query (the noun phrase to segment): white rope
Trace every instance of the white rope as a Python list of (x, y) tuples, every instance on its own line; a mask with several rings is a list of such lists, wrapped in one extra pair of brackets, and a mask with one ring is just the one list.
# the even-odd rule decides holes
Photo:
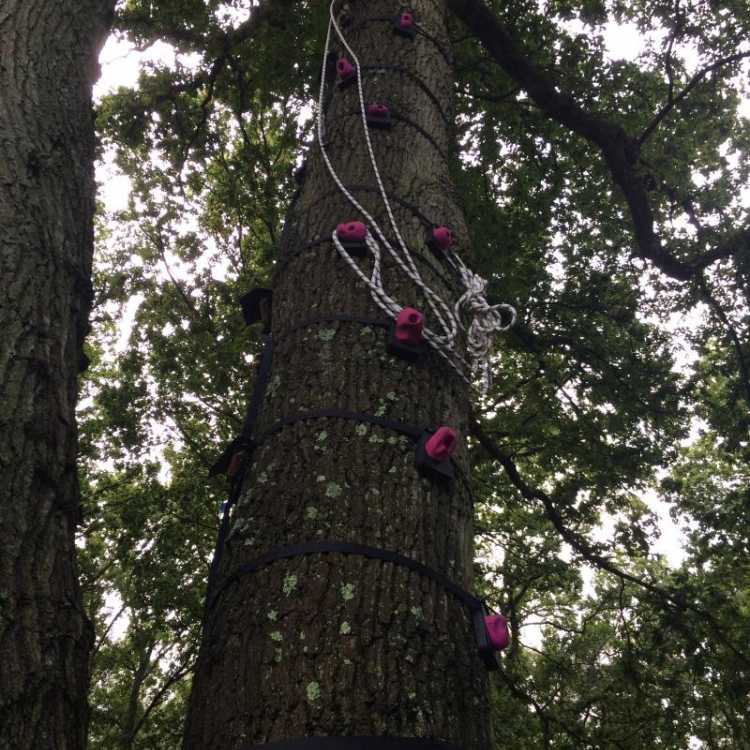
[[(455, 315), (460, 318), (462, 311), (471, 321), (467, 334), (467, 351), (475, 369), (481, 372), (483, 383), (483, 394), (487, 392), (491, 385), (491, 370), (489, 358), (495, 333), (506, 331), (517, 322), (517, 313), (514, 307), (508, 304), (489, 305), (485, 296), (487, 281), (470, 270), (458, 255), (455, 260), (448, 257), (458, 272), (466, 291), (455, 304)], [(504, 323), (502, 311), (506, 312), (510, 317), (509, 323)]]
[[(452, 308), (422, 279), (397, 225), (380, 173), (369, 133), (360, 66), (357, 56), (346, 40), (335, 18), (334, 11), (336, 0), (332, 0), (329, 9), (329, 21), (323, 58), (317, 117), (317, 134), (322, 157), (330, 175), (343, 195), (367, 220), (368, 233), (365, 242), (373, 257), (373, 266), (369, 278), (347, 251), (334, 230), (332, 240), (338, 252), (369, 289), (374, 302), (388, 315), (396, 317), (404, 307), (387, 294), (382, 284), (381, 267), (381, 244), (386, 248), (398, 266), (423, 293), (433, 318), (439, 323), (441, 334), (426, 326), (423, 333), (425, 339), (445, 359), (464, 381), (471, 383), (467, 374), (481, 370), (484, 393), (490, 384), (490, 369), (489, 358), (493, 333), (505, 330), (515, 323), (516, 311), (509, 305), (489, 305), (484, 295), (487, 282), (469, 269), (457, 255), (457, 263), (448, 256), (466, 290)], [(355, 67), (361, 118), (368, 152), (381, 197), (398, 244), (398, 250), (392, 246), (376, 221), (347, 189), (334, 169), (325, 146), (324, 105), (327, 61), (333, 28), (350, 56)], [(466, 343), (471, 366), (459, 351), (459, 331), (466, 331)], [(500, 310), (507, 310), (511, 315), (511, 323), (503, 325)], [(462, 323), (462, 312), (472, 321), (467, 331)]]
[(390, 223), (402, 252), (396, 251), (387, 239), (376, 221), (346, 188), (332, 166), (323, 142), (323, 132), (321, 128), (325, 86), (325, 61), (321, 80), (318, 119), (321, 150), (329, 172), (339, 188), (352, 205), (367, 219), (368, 229), (374, 230), (380, 241), (387, 249), (403, 272), (424, 292), (427, 301), (443, 332), (442, 336), (432, 332), (436, 342), (451, 349), (458, 334), (459, 322), (455, 320), (450, 308), (422, 279), (406, 246), (394, 217), (390, 202), (386, 193), (374, 153), (368, 127), (359, 59), (344, 37), (333, 14), (336, 0), (332, 0), (329, 12), (329, 24), (324, 55), (324, 62), (330, 50), (331, 27), (333, 27), (345, 48), (351, 56), (356, 72), (361, 117), (367, 148), (380, 193), (388, 215)]

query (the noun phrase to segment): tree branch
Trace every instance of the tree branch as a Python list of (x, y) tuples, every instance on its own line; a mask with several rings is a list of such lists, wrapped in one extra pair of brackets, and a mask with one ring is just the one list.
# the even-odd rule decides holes
[(133, 739), (141, 729), (151, 713), (155, 709), (161, 704), (168, 691), (177, 683), (194, 670), (194, 649), (190, 648), (183, 661), (165, 680), (160, 687), (155, 693), (140, 718), (135, 725), (131, 735)]
[(581, 536), (566, 526), (563, 518), (551, 497), (540, 489), (528, 485), (521, 476), (514, 462), (483, 429), (476, 417), (472, 416), (470, 420), (470, 431), (490, 457), (496, 460), (502, 466), (511, 482), (526, 500), (541, 502), (547, 517), (564, 541), (587, 561), (596, 567), (646, 590), (664, 603), (680, 611), (689, 610), (697, 614), (710, 624), (718, 640), (746, 665), (750, 665), (750, 657), (736, 647), (723, 633), (723, 629), (714, 616), (703, 608), (690, 603), (681, 592), (672, 593), (661, 587), (621, 569), (599, 553)]
[(494, 13), (482, 0), (447, 0), (448, 7), (474, 34), (488, 53), (506, 73), (525, 89), (532, 101), (548, 116), (599, 147), (615, 183), (623, 193), (631, 213), (639, 256), (650, 261), (665, 274), (679, 281), (691, 281), (700, 269), (704, 268), (716, 259), (716, 252), (687, 261), (680, 260), (667, 250), (654, 230), (655, 218), (646, 187), (638, 168), (640, 161), (640, 142), (626, 133), (623, 127), (602, 116), (586, 110), (573, 99), (550, 74), (536, 65), (528, 54)]
[(728, 64), (750, 57), (750, 52), (738, 53), (722, 58), (703, 68), (694, 75), (686, 85), (684, 89), (675, 97), (672, 96), (672, 81), (670, 75), (670, 91), (667, 103), (662, 108), (646, 128), (638, 139), (639, 144), (642, 146), (653, 133), (665, 117), (670, 113), (673, 108), (687, 97), (703, 79), (708, 74)]
[(734, 327), (720, 304), (712, 294), (705, 279), (702, 276), (699, 280), (699, 287), (702, 298), (714, 313), (726, 330), (729, 339), (734, 350), (741, 376), (741, 380), (748, 406), (750, 407), (750, 369), (744, 355), (741, 341)]

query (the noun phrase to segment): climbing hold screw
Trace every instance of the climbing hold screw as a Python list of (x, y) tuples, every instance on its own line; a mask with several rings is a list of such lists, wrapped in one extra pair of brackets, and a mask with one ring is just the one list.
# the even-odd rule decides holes
[(415, 455), (415, 464), (420, 473), (435, 481), (450, 482), (454, 479), (454, 468), (450, 459), (457, 447), (457, 432), (449, 427), (443, 426), (436, 429), (426, 429), (417, 443)]
[(389, 113), (389, 108), (383, 104), (374, 103), (367, 106), (367, 114), (379, 117), (386, 117)]
[(418, 346), (424, 341), (423, 332), (425, 319), (423, 314), (414, 308), (408, 307), (402, 310), (397, 317), (394, 336), (399, 343), (411, 346)]
[(414, 18), (412, 12), (406, 11), (401, 13), (399, 20), (399, 27), (403, 30), (412, 29), (414, 25)]
[(363, 222), (355, 221), (341, 223), (337, 226), (336, 233), (339, 239), (343, 242), (364, 242), (367, 234), (367, 230), (366, 226)]
[(415, 20), (413, 11), (404, 8), (393, 20), (394, 24), (394, 30), (400, 35), (409, 39), (414, 40), (416, 36)]

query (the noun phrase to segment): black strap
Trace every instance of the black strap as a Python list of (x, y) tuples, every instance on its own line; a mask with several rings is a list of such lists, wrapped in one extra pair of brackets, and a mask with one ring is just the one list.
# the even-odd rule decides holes
[[(413, 250), (407, 247), (411, 257), (419, 262), (438, 278), (444, 285), (453, 292), (457, 294), (456, 283), (449, 277), (424, 254)], [(285, 268), (292, 259), (297, 257), (306, 251), (314, 249), (329, 244), (333, 247), (333, 242), (331, 236), (332, 232), (316, 240), (312, 240), (308, 242), (299, 249), (285, 256), (281, 267)], [(398, 240), (394, 237), (385, 237), (392, 246), (398, 246)]]
[(441, 740), (422, 738), (377, 737), (372, 736), (332, 737), (315, 736), (315, 737), (298, 738), (263, 744), (242, 746), (241, 750), (462, 750), (457, 746)]
[(449, 129), (453, 129), (453, 123), (446, 113), (437, 97), (418, 75), (404, 66), (383, 64), (362, 65), (359, 70), (362, 72), (383, 70), (400, 74), (405, 76), (414, 81), (417, 85), (428, 97), (433, 103)]
[[(420, 24), (416, 23), (415, 26), (416, 33), (420, 34), (433, 43), (451, 68), (454, 63), (452, 56), (438, 40), (432, 35), (425, 31)], [(394, 16), (369, 16), (361, 19), (347, 27), (347, 31), (350, 32), (370, 22), (393, 22)]]
[(417, 131), (429, 141), (444, 161), (448, 162), (449, 158), (448, 155), (428, 131), (427, 131), (418, 124), (401, 112), (392, 110), (390, 115), (396, 120), (400, 120)]
[(230, 520), (231, 510), (238, 498), (241, 490), (243, 471), (235, 479), (232, 485), (229, 497), (224, 506), (217, 539), (209, 570), (207, 584), (207, 611), (208, 609), (208, 602), (215, 584), (223, 551), (230, 528)]
[(357, 21), (349, 24), (346, 27), (347, 32), (351, 32), (371, 22), (392, 22), (395, 16), (391, 15), (392, 16), (368, 16), (361, 18)]
[(273, 355), (273, 337), (269, 334), (266, 338), (262, 353), (256, 385), (253, 391), (250, 403), (241, 435), (245, 439), (249, 441), (252, 436), (252, 432), (261, 410), (266, 391), (270, 378)]
[[(224, 451), (221, 456), (211, 469), (212, 476), (226, 471), (235, 453), (243, 448), (251, 451), (252, 445), (252, 430), (261, 410), (266, 389), (269, 381), (273, 354), (273, 337), (269, 334), (265, 339), (257, 378), (241, 434)], [(244, 468), (233, 478), (230, 495), (224, 507), (217, 540), (209, 572), (207, 586), (207, 602), (216, 579), (225, 543), (229, 533), (231, 511), (241, 492), (244, 474)]]
[[(255, 447), (261, 444), (270, 437), (280, 432), (286, 427), (302, 422), (325, 418), (339, 419), (349, 421), (369, 423), (404, 435), (417, 442), (429, 430), (435, 430), (432, 426), (422, 427), (379, 416), (334, 408), (323, 408), (306, 412), (301, 412), (281, 419), (276, 422), (264, 432), (253, 438), (252, 446)], [(451, 457), (450, 462), (465, 488), (473, 496), (469, 480), (462, 467)]]
[[(293, 258), (297, 257), (307, 250), (315, 248), (325, 244), (332, 244), (332, 229), (319, 239), (308, 241), (296, 250), (286, 254), (279, 262), (279, 269), (283, 270)], [(388, 198), (412, 213), (418, 219), (427, 233), (438, 225), (422, 213), (417, 206), (393, 194), (389, 194)], [(456, 291), (456, 283), (442, 272), (441, 268), (434, 265), (428, 257), (419, 252), (407, 249), (410, 251), (411, 256), (426, 266), (451, 290)], [(346, 186), (350, 192), (380, 192), (379, 188), (360, 184), (351, 184)], [(333, 197), (340, 196), (340, 189), (335, 189), (322, 194), (316, 204), (320, 201), (326, 201)], [(393, 245), (398, 245), (397, 240), (392, 237), (387, 240)], [(453, 270), (449, 265), (447, 270)]]
[(421, 25), (417, 24), (416, 29), (417, 33), (423, 36), (434, 44), (446, 61), (449, 66), (453, 67), (455, 63), (455, 59), (453, 57), (437, 39), (436, 37), (426, 31)]
[[(439, 225), (430, 220), (416, 205), (397, 195), (391, 192), (386, 191), (387, 196), (390, 201), (398, 204), (409, 211), (418, 218), (420, 222), (427, 230)], [(331, 197), (341, 196), (341, 190), (337, 187), (328, 191), (322, 193), (318, 193), (316, 199), (310, 206), (308, 210), (315, 207), (320, 203), (329, 201)], [(349, 192), (369, 192), (381, 194), (380, 188), (376, 186), (359, 184), (348, 184), (347, 182), (346, 187)]]
[[(432, 221), (415, 205), (397, 195), (385, 192), (390, 202), (397, 203), (410, 212), (418, 219), (428, 233), (442, 223)], [(298, 250), (287, 254), (280, 262), (283, 269), (293, 257), (300, 254), (306, 249), (332, 242), (331, 238), (332, 230), (316, 240), (312, 240)], [(455, 283), (447, 278), (425, 257), (421, 253), (410, 251), (413, 257), (427, 264), (432, 271), (450, 288), (455, 290)], [(310, 209), (322, 202), (326, 202), (333, 198), (342, 196), (339, 187), (329, 191), (318, 194), (318, 197), (310, 207)], [(380, 188), (368, 185), (356, 184), (346, 184), (347, 190), (352, 193), (361, 192), (380, 193)], [(453, 265), (440, 264), (444, 267), (458, 275)], [(395, 238), (388, 239), (393, 245), (398, 244)]]
[(455, 583), (447, 576), (413, 559), (392, 551), (355, 543), (331, 541), (318, 541), (301, 543), (272, 550), (250, 562), (241, 565), (223, 581), (214, 595), (208, 592), (206, 602), (206, 616), (211, 611), (226, 588), (241, 576), (254, 573), (278, 561), (300, 556), (331, 553), (360, 556), (370, 559), (379, 559), (408, 569), (435, 582), (445, 590), (459, 600), (469, 611), (472, 623), (472, 627), (480, 658), (489, 670), (497, 670), (499, 665), (495, 651), (490, 641), (485, 619), (489, 611), (484, 601), (471, 594)]
[(413, 571), (424, 577), (434, 581), (459, 600), (471, 611), (486, 611), (485, 604), (478, 598), (463, 589), (445, 575), (413, 559), (391, 551), (354, 543), (331, 541), (319, 541), (302, 543), (275, 549), (251, 561), (240, 566), (224, 580), (209, 604), (209, 609), (213, 607), (224, 589), (241, 576), (254, 573), (278, 561), (300, 556), (330, 553), (353, 555), (390, 562)]
[(232, 458), (238, 450), (252, 448), (252, 432), (261, 410), (265, 394), (270, 377), (273, 353), (273, 339), (270, 334), (265, 337), (258, 374), (241, 432), (225, 449), (210, 469), (209, 476), (214, 476), (225, 473), (229, 467)]
[[(389, 107), (389, 113), (393, 120), (401, 121), (418, 131), (425, 139), (429, 141), (444, 161), (449, 161), (448, 156), (441, 146), (437, 142), (432, 135), (418, 124), (402, 113), (392, 107)], [(349, 112), (343, 113), (340, 117), (346, 117), (357, 116), (361, 118), (361, 109), (357, 109)]]

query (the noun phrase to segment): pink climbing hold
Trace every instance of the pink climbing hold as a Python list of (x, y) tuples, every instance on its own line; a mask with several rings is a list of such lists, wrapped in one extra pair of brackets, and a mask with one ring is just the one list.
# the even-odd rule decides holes
[(343, 242), (354, 242), (359, 243), (364, 242), (367, 234), (367, 227), (363, 222), (355, 221), (341, 223), (337, 226), (336, 231), (337, 237)]
[(391, 328), (386, 347), (388, 352), (393, 355), (409, 362), (417, 362), (426, 352), (426, 343), (423, 332), (426, 317), (418, 310), (411, 307), (403, 308), (395, 319)]
[(457, 447), (457, 432), (448, 426), (443, 426), (438, 428), (434, 434), (426, 441), (425, 448), (425, 452), (430, 459), (441, 462), (450, 459)]
[(487, 631), (490, 644), (495, 650), (499, 651), (505, 649), (508, 645), (510, 641), (510, 635), (506, 618), (503, 615), (497, 614), (485, 616), (485, 624)]
[(394, 337), (399, 344), (414, 347), (421, 345), (424, 340), (423, 335), (423, 331), (425, 319), (423, 314), (414, 308), (408, 307), (402, 310), (397, 317), (395, 327)]
[[(433, 481), (452, 483), (455, 476), (454, 466), (450, 459), (457, 446), (457, 432), (451, 428), (443, 426), (434, 431), (428, 427), (420, 437), (415, 450), (415, 465), (420, 474)], [(482, 613), (476, 613), (481, 618)]]
[(339, 78), (342, 83), (351, 79), (352, 79), (356, 72), (355, 68), (349, 60), (343, 57), (338, 60), (336, 67)]
[(387, 118), (390, 113), (389, 107), (387, 105), (378, 103), (367, 104), (367, 115), (373, 117), (382, 119)]
[(440, 251), (446, 251), (451, 248), (455, 241), (453, 233), (448, 227), (440, 226), (433, 229), (432, 234), (432, 238), (435, 245)]
[(402, 9), (398, 14), (393, 17), (394, 29), (400, 35), (413, 41), (416, 37), (416, 30), (415, 17), (413, 11), (409, 9)]
[(388, 105), (380, 103), (371, 103), (366, 106), (366, 116), (367, 124), (371, 127), (379, 129), (389, 129), (392, 125), (391, 114)]

